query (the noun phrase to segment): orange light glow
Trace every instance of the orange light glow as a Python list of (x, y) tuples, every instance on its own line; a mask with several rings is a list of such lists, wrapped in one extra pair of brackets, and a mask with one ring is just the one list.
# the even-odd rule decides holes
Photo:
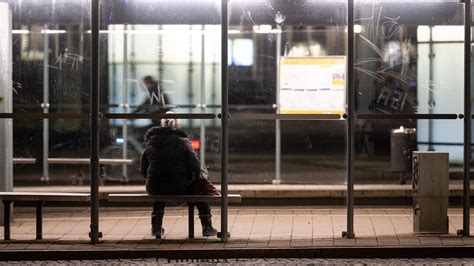
[(200, 148), (200, 141), (198, 140), (192, 140), (192, 148), (195, 150), (199, 150)]

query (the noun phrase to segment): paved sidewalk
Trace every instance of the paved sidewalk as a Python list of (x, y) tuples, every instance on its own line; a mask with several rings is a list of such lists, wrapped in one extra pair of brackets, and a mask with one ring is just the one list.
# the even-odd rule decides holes
[[(202, 238), (198, 217), (195, 225), (196, 239), (187, 239), (187, 208), (167, 207), (164, 222), (165, 234), (162, 240), (155, 240), (150, 234), (150, 210), (146, 208), (102, 208), (100, 214), (100, 230), (103, 234), (103, 241), (97, 245), (90, 245), (88, 235), (90, 223), (89, 210), (85, 208), (44, 208), (43, 240), (35, 241), (35, 216), (32, 208), (20, 208), (16, 207), (11, 230), (12, 241), (0, 240), (0, 251), (11, 250), (21, 251), (30, 250), (111, 250), (162, 249), (217, 249), (290, 248), (327, 247), (413, 247), (474, 246), (474, 238), (456, 236), (456, 230), (462, 228), (462, 212), (461, 208), (449, 210), (449, 234), (441, 235), (413, 235), (412, 230), (412, 211), (408, 208), (367, 208), (355, 210), (355, 239), (341, 239), (341, 232), (346, 229), (346, 211), (342, 208), (293, 208), (289, 207), (261, 208), (249, 207), (229, 208), (229, 226), (231, 237), (228, 243), (220, 243), (217, 238)], [(214, 207), (214, 226), (220, 227), (219, 209)], [(1, 236), (3, 239), (3, 227), (1, 227)], [(471, 233), (474, 227), (471, 223)]]

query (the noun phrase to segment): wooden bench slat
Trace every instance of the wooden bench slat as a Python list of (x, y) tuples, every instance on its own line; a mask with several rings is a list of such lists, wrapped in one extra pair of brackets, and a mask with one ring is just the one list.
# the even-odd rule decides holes
[[(212, 196), (206, 195), (159, 195), (137, 194), (109, 194), (107, 199), (111, 202), (153, 202), (157, 201), (164, 202), (202, 202), (217, 203), (221, 201), (221, 196), (219, 195)], [(240, 203), (242, 198), (241, 195), (235, 194), (228, 194), (228, 202), (236, 203)]]
[(4, 200), (17, 201), (65, 201), (86, 202), (90, 201), (90, 193), (59, 193), (37, 192), (0, 192), (0, 199)]
[[(88, 158), (48, 158), (48, 163), (53, 164), (71, 164), (86, 165), (90, 164), (90, 159)], [(133, 164), (133, 160), (129, 159), (120, 159), (104, 158), (100, 158), (99, 160), (99, 164), (106, 165), (120, 165), (122, 164), (129, 165)]]

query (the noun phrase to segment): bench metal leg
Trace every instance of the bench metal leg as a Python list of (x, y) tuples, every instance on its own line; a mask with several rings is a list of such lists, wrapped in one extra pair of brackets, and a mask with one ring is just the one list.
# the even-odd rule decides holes
[(11, 201), (3, 201), (4, 207), (4, 240), (10, 240), (10, 217)]
[(41, 240), (42, 238), (42, 210), (43, 202), (37, 202), (36, 205), (36, 240)]
[(194, 238), (194, 203), (188, 203), (188, 237), (191, 238), (189, 239)]

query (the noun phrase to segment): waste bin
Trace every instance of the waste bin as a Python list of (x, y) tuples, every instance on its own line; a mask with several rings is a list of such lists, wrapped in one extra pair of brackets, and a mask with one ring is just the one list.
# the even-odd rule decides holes
[(448, 233), (448, 217), (447, 213), (449, 192), (449, 154), (446, 152), (428, 152), (415, 151), (413, 154), (413, 176), (412, 180), (413, 212), (413, 229), (415, 233)]
[(402, 126), (397, 129), (393, 129), (391, 132), (391, 171), (399, 173), (410, 173), (412, 170), (412, 152), (417, 149), (416, 132), (416, 128), (405, 128)]

